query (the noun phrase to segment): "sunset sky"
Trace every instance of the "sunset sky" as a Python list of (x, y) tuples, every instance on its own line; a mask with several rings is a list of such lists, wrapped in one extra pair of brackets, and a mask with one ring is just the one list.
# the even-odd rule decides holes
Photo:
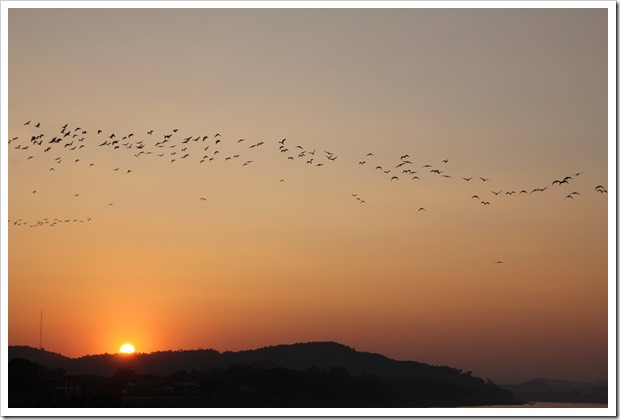
[(236, 350), (307, 341), (333, 341), (393, 358), (461, 368), (499, 383), (521, 382), (536, 377), (588, 380), (608, 379), (608, 280), (608, 202), (615, 202), (615, 184), (610, 186), (608, 156), (616, 151), (608, 131), (608, 8), (577, 9), (111, 9), (11, 8), (8, 13), (8, 121), (2, 132), (3, 164), (8, 166), (8, 250), (8, 345), (38, 346), (40, 313), (43, 309), (43, 348), (72, 357), (118, 351), (122, 343), (132, 343), (138, 352), (204, 348)]

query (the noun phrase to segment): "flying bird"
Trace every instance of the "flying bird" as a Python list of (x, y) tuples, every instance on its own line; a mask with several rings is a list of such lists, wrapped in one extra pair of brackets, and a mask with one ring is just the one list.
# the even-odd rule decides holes
[(537, 191), (542, 192), (543, 192), (549, 187), (544, 187), (546, 188), (536, 188), (531, 191), (530, 194)]
[(600, 186), (595, 187), (595, 191), (602, 193), (607, 193), (607, 191), (602, 185), (598, 185)]

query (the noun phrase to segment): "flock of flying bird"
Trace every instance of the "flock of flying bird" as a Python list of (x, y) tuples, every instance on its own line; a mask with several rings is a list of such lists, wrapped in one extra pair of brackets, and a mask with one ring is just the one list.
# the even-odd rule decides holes
[[(91, 132), (80, 126), (71, 127), (66, 123), (50, 133), (42, 132), (41, 122), (26, 121), (23, 126), (29, 126), (34, 132), (29, 139), (14, 137), (8, 140), (11, 149), (22, 154), (26, 160), (35, 162), (45, 156), (51, 164), (48, 172), (54, 172), (68, 164), (95, 167), (96, 163), (87, 159), (94, 154), (84, 154), (85, 150), (96, 148), (111, 150), (117, 153), (130, 153), (137, 159), (160, 159), (171, 166), (193, 160), (200, 165), (209, 166), (215, 161), (229, 162), (244, 167), (251, 165), (257, 157), (255, 151), (260, 148), (272, 147), (287, 161), (300, 162), (306, 166), (318, 168), (335, 164), (339, 156), (328, 150), (319, 151), (299, 145), (292, 145), (285, 137), (269, 146), (263, 141), (250, 142), (243, 138), (228, 141), (219, 132), (212, 136), (203, 134), (182, 135), (177, 128), (158, 134), (150, 130), (141, 135), (130, 133), (122, 135), (98, 129)], [(482, 185), (491, 179), (480, 176), (456, 177), (445, 172), (449, 159), (443, 159), (437, 167), (427, 164), (416, 168), (409, 154), (401, 154), (399, 160), (390, 165), (382, 164), (372, 164), (375, 172), (386, 177), (391, 182), (402, 182), (401, 178), (419, 183), (426, 175), (447, 179), (455, 178), (468, 183), (479, 178)], [(22, 219), (10, 220), (10, 225), (37, 227), (54, 226), (60, 223), (85, 223), (85, 219), (52, 219), (44, 218), (33, 223)], [(506, 196), (543, 193), (548, 189), (548, 185), (531, 189), (489, 191), (496, 197), (500, 195)], [(555, 188), (568, 184), (582, 173), (578, 172), (552, 181), (550, 187)], [(363, 167), (376, 159), (374, 153), (369, 152), (358, 162), (358, 166)], [(132, 168), (109, 167), (109, 171), (132, 174)], [(476, 194), (470, 198), (478, 201), (486, 207), (492, 203)], [(572, 200), (581, 195), (579, 191), (572, 191), (563, 198)], [(366, 199), (353, 192), (352, 197), (360, 204), (366, 204)], [(598, 185), (593, 189), (600, 194), (608, 193), (604, 185)], [(419, 207), (417, 212), (427, 212), (426, 207)], [(199, 197), (200, 202), (207, 202), (207, 197)], [(31, 193), (35, 195), (39, 192), (34, 188)], [(107, 206), (115, 204), (108, 201)], [(74, 193), (76, 199), (80, 193)], [(231, 153), (230, 146), (235, 148)], [(279, 182), (287, 182), (282, 178)]]

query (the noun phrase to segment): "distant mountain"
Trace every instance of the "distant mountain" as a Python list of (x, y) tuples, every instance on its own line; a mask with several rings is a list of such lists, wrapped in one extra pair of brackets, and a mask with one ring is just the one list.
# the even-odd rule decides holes
[[(490, 381), (485, 381), (461, 370), (445, 366), (435, 366), (413, 361), (397, 361), (378, 354), (357, 351), (350, 347), (334, 342), (315, 342), (273, 346), (252, 350), (222, 353), (215, 350), (163, 351), (146, 354), (107, 354), (70, 358), (58, 354), (23, 346), (9, 346), (9, 368), (29, 369), (27, 363), (34, 362), (45, 367), (47, 377), (51, 375), (72, 377), (84, 386), (85, 377), (108, 378), (106, 384), (122, 384), (126, 392), (133, 392), (158, 378), (168, 384), (159, 383), (157, 392), (164, 393), (184, 383), (194, 387), (195, 398), (203, 404), (275, 406), (367, 406), (442, 406), (512, 404), (518, 403), (511, 392), (500, 388)], [(142, 401), (155, 390), (151, 388), (138, 398)], [(163, 404), (158, 400), (152, 400), (152, 404)], [(125, 388), (133, 382), (132, 389)]]
[(519, 384), (499, 385), (502, 388), (512, 391), (517, 399), (529, 401), (546, 401), (561, 402), (584, 403), (608, 403), (608, 386), (607, 381), (586, 382), (541, 378), (535, 378)]
[(73, 359), (66, 357), (61, 354), (38, 349), (28, 346), (9, 346), (8, 351), (8, 357), (9, 361), (15, 358), (23, 358), (40, 364), (45, 366), (57, 368), (57, 367), (61, 367), (66, 370), (65, 367), (71, 364)]
[(228, 351), (221, 353), (213, 349), (203, 350), (161, 351), (150, 353), (139, 353), (130, 355), (116, 354), (89, 355), (78, 358), (69, 358), (59, 354), (24, 346), (9, 346), (9, 360), (17, 357), (29, 360), (53, 369), (62, 368), (66, 374), (112, 376), (118, 367), (131, 366), (137, 373), (162, 376), (185, 370), (196, 370), (227, 367), (231, 365), (242, 364), (269, 367), (281, 367), (299, 370), (315, 367), (322, 369), (343, 368), (353, 375), (374, 374), (387, 378), (412, 379), (428, 378), (452, 382), (466, 382), (472, 378), (471, 373), (463, 373), (461, 370), (444, 366), (435, 366), (413, 361), (397, 361), (376, 353), (360, 352), (350, 347), (334, 342), (311, 342), (266, 347), (257, 349), (234, 352)]

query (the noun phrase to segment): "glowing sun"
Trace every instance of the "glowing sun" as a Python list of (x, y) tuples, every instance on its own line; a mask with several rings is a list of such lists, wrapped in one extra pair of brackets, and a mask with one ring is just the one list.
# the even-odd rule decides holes
[(128, 343), (124, 344), (120, 347), (120, 353), (126, 354), (130, 354), (135, 352), (135, 349), (133, 345)]

